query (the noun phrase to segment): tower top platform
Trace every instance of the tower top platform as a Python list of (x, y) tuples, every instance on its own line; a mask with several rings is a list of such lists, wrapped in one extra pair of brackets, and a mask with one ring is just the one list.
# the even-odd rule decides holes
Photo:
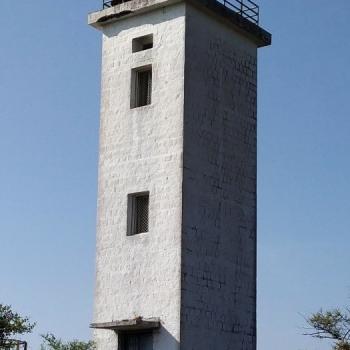
[(88, 19), (89, 24), (97, 29), (102, 30), (104, 26), (128, 17), (136, 16), (149, 11), (182, 2), (188, 3), (204, 11), (231, 26), (252, 41), (259, 47), (270, 46), (272, 37), (271, 34), (259, 26), (259, 7), (253, 2), (249, 0), (225, 0), (222, 3), (216, 0), (130, 0), (126, 1), (120, 0), (116, 1), (104, 0), (103, 5), (103, 9), (89, 14)]

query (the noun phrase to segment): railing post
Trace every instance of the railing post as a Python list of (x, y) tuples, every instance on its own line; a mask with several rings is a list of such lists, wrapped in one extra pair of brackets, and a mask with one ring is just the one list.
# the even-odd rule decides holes
[(243, 0), (241, 0), (240, 3), (241, 7), (240, 12), (241, 16), (243, 16)]

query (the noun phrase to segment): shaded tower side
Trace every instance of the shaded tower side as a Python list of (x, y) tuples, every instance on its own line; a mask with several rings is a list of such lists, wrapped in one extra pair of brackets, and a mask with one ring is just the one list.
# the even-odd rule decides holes
[(186, 8), (185, 73), (183, 188), (181, 310), (181, 350), (213, 350), (252, 350), (256, 348), (256, 146), (257, 44), (234, 28), (224, 19), (187, 3)]

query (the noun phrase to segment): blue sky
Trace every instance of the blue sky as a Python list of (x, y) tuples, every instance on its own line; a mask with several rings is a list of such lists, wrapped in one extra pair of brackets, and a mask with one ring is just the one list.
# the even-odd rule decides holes
[[(0, 191), (0, 302), (12, 304), (15, 309), (37, 321), (37, 327), (29, 339), (34, 350), (40, 343), (39, 334), (51, 331), (66, 339), (77, 338), (88, 339), (90, 335), (88, 327), (92, 312), (94, 265), (100, 65), (100, 34), (86, 25), (87, 13), (100, 7), (101, 0), (82, 0), (66, 1), (38, 0), (2, 1), (0, 5), (2, 28), (0, 32)], [(323, 0), (261, 0), (261, 25), (273, 33), (273, 45), (259, 52), (259, 184), (258, 202), (259, 258), (258, 323), (259, 350), (322, 350), (328, 347), (302, 335), (304, 323), (302, 316), (323, 307), (343, 306), (349, 304), (350, 288), (349, 253), (350, 199), (349, 177), (350, 121), (350, 53), (348, 22), (350, 2), (346, 0), (327, 1)]]

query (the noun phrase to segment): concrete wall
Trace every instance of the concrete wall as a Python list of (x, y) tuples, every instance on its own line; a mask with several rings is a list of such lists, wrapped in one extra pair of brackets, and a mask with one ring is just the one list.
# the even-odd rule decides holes
[(181, 325), (181, 350), (252, 350), (256, 348), (256, 128), (256, 46), (213, 16), (209, 16), (187, 4), (186, 9), (186, 30), (184, 138), (183, 203)]
[[(185, 5), (178, 4), (133, 17), (121, 19), (104, 27), (102, 77), (98, 206), (97, 249), (97, 270), (94, 313), (94, 323), (107, 322), (138, 317), (161, 317), (163, 328), (154, 336), (155, 350), (174, 350), (179, 348), (180, 326), (181, 211), (183, 124)], [(150, 191), (150, 214), (149, 233), (127, 237), (127, 194), (142, 191)], [(152, 105), (130, 109), (130, 91), (131, 69), (152, 63), (153, 69)], [(113, 331), (95, 330), (95, 339), (100, 350), (116, 350), (117, 338)], [(151, 33), (154, 35), (154, 49), (132, 53), (132, 38)]]
[[(256, 56), (256, 46), (221, 20), (198, 10), (188, 3), (177, 3), (104, 25), (102, 79), (97, 244), (97, 270), (95, 299), (94, 324), (138, 317), (160, 317), (162, 324), (160, 331), (155, 333), (153, 350), (176, 350), (188, 350), (255, 350), (256, 346)], [(150, 191), (150, 216), (149, 233), (127, 237), (127, 194)], [(152, 105), (130, 110), (131, 69), (150, 64), (153, 68)], [(95, 335), (99, 350), (117, 349), (117, 337), (113, 331), (96, 330)], [(132, 53), (132, 38), (154, 34), (154, 49)]]

